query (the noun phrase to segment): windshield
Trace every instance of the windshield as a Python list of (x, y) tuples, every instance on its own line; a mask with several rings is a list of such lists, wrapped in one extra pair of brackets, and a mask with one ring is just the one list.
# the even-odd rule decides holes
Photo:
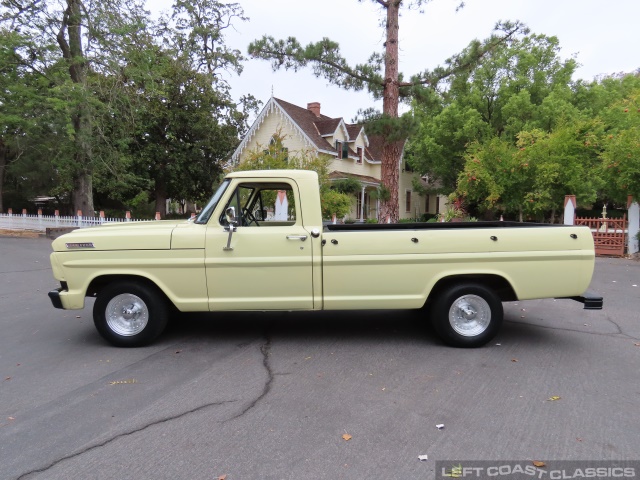
[(225, 179), (214, 194), (204, 209), (200, 213), (196, 218), (195, 223), (200, 224), (206, 224), (211, 216), (217, 205), (220, 199), (229, 185), (230, 181), (229, 179)]

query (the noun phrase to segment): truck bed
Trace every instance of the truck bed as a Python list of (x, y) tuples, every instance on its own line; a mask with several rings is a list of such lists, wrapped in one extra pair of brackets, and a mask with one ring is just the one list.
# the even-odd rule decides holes
[(564, 227), (565, 225), (559, 224), (525, 223), (510, 221), (479, 221), (475, 222), (425, 222), (384, 224), (374, 223), (331, 224), (324, 225), (325, 231), (349, 231), (392, 230), (413, 230), (458, 229), (478, 229), (511, 228), (529, 228), (552, 227)]

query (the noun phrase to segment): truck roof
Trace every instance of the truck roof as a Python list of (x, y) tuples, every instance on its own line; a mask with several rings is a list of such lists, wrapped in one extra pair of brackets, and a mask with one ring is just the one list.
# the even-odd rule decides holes
[(246, 178), (250, 177), (279, 178), (283, 177), (299, 179), (308, 179), (317, 181), (318, 177), (316, 172), (308, 170), (284, 169), (279, 170), (275, 169), (276, 170), (258, 170), (238, 171), (229, 173), (226, 177), (233, 178)]

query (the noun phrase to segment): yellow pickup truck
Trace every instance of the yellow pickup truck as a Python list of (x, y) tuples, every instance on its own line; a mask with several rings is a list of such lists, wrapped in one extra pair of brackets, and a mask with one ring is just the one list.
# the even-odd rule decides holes
[(88, 229), (76, 230), (53, 240), (51, 259), (53, 274), (62, 286), (48, 293), (55, 308), (83, 309), (86, 297), (96, 297), (93, 310), (94, 323), (99, 333), (115, 346), (132, 347), (148, 344), (161, 334), (173, 309), (185, 312), (268, 310), (304, 311), (319, 310), (424, 309), (439, 336), (450, 346), (479, 347), (495, 337), (503, 320), (502, 302), (552, 297), (577, 299), (588, 309), (602, 309), (602, 298), (586, 293), (594, 270), (594, 246), (591, 233), (586, 227), (498, 222), (327, 225), (323, 223), (317, 174), (301, 170), (240, 171), (228, 174), (204, 209), (194, 220), (110, 224)]

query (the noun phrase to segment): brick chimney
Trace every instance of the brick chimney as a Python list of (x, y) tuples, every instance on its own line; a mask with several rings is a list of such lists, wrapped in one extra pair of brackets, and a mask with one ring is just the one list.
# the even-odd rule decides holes
[(313, 113), (316, 117), (320, 117), (320, 113), (321, 105), (319, 102), (312, 102), (307, 104), (307, 109)]

